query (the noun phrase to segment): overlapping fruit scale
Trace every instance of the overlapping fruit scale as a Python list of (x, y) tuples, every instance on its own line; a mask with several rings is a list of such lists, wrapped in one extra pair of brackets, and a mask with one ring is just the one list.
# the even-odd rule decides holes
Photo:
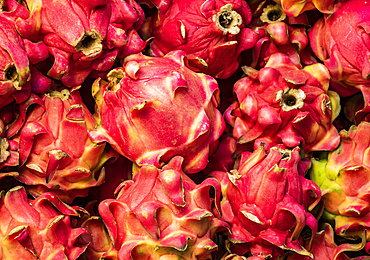
[(0, 250), (0, 259), (77, 259), (86, 249), (88, 245), (88, 240), (85, 236), (90, 236), (87, 230), (80, 227), (72, 228), (70, 218), (74, 216), (78, 216), (78, 212), (72, 207), (62, 202), (53, 193), (45, 193), (34, 200), (28, 199), (25, 188), (18, 186), (13, 188), (6, 193), (2, 192), (0, 200), (0, 239), (1, 243)]
[[(223, 232), (228, 232), (229, 225), (224, 221), (219, 219), (221, 188), (220, 184), (215, 178), (209, 178), (197, 185), (180, 169), (184, 158), (177, 156), (160, 169), (153, 166), (142, 166), (133, 179), (123, 182), (116, 190), (116, 199), (106, 199), (99, 203), (99, 211), (102, 221), (95, 219), (90, 219), (85, 226), (94, 226), (94, 229), (90, 228), (93, 239), (98, 240), (104, 232), (101, 223), (105, 225), (108, 232), (102, 240), (110, 240), (114, 247), (104, 251), (100, 251), (101, 256), (105, 259), (211, 259), (211, 254), (218, 247), (214, 240), (216, 233)], [(101, 244), (97, 245), (89, 252), (99, 253), (97, 248), (104, 248)]]
[(369, 143), (369, 138), (367, 134), (370, 129), (370, 123), (366, 122), (362, 122), (357, 126), (352, 126), (348, 131), (344, 130), (340, 131), (341, 141), (340, 146), (333, 151), (328, 153), (322, 154), (319, 158), (313, 159), (313, 164), (310, 173), (311, 179), (315, 181), (323, 192), (323, 200), (325, 209), (323, 217), (334, 224), (335, 232), (340, 236), (351, 239), (361, 238), (366, 231), (366, 241), (369, 241), (369, 225), (368, 221), (369, 215), (369, 201), (368, 197), (369, 191), (369, 163), (368, 159)]

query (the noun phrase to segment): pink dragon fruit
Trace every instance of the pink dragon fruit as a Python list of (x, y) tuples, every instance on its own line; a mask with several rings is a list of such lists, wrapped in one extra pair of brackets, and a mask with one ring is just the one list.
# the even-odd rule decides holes
[[(21, 101), (19, 97), (15, 98), (20, 102), (28, 98), (30, 88), (32, 93), (43, 94), (54, 87), (52, 80), (41, 73), (35, 65), (49, 57), (49, 52), (45, 44), (41, 41), (35, 43), (20, 37), (16, 31), (15, 23), (19, 19), (26, 19), (29, 17), (30, 13), (24, 3), (14, 0), (2, 0), (0, 4), (1, 6), (0, 11), (2, 19), (6, 18), (10, 23), (13, 28), (13, 32), (10, 35), (16, 36), (21, 45), (22, 51), (18, 50), (13, 45), (13, 52), (9, 52), (10, 56), (18, 55), (23, 57), (18, 58), (13, 62), (22, 62), (25, 64), (15, 64), (15, 68), (18, 70), (23, 70), (23, 74), (27, 73), (27, 84), (21, 89), (25, 90)], [(12, 75), (12, 67), (9, 67), (8, 74)], [(16, 75), (17, 71), (13, 71), (13, 75), (14, 81)], [(17, 93), (18, 96), (21, 93)]]
[(70, 218), (78, 215), (77, 211), (71, 207), (57, 199), (57, 197), (51, 193), (44, 193), (35, 200), (28, 199), (24, 188), (18, 186), (8, 191), (5, 195), (1, 193), (0, 206), (0, 258), (3, 259), (68, 259), (77, 259), (85, 250), (88, 244), (87, 241), (89, 234), (84, 228), (71, 228)]
[[(182, 171), (181, 166), (184, 158), (177, 156), (161, 169), (150, 166), (144, 166), (140, 168), (140, 172), (136, 174), (133, 181), (126, 181), (118, 187), (117, 199), (109, 199), (99, 203), (99, 212), (106, 226), (119, 260), (134, 259), (132, 260), (147, 259), (157, 260), (162, 259), (197, 259), (202, 260), (211, 259), (211, 253), (218, 248), (213, 239), (216, 233), (226, 229), (229, 224), (218, 219), (213, 213), (214, 209), (218, 212), (216, 216), (219, 215), (220, 184), (215, 178), (210, 178), (197, 185)], [(214, 190), (215, 198), (210, 197), (210, 190)]]
[(144, 14), (139, 4), (131, 0), (126, 0), (77, 1), (73, 0), (63, 1), (56, 1), (44, 0), (36, 1), (26, 0), (31, 15), (26, 19), (18, 19), (16, 25), (21, 36), (35, 43), (43, 41), (46, 45), (50, 54), (49, 59), (44, 61), (39, 67), (48, 68), (47, 75), (53, 78), (61, 80), (65, 86), (76, 86), (82, 84), (86, 77), (95, 73), (104, 75), (113, 65), (117, 58), (122, 58), (130, 54), (142, 51), (146, 44), (139, 36), (136, 31), (141, 25), (144, 19)]
[(319, 10), (321, 13), (330, 14), (333, 12), (333, 6), (336, 0), (284, 0), (273, 0), (278, 3), (282, 6), (284, 12), (289, 16), (293, 16), (295, 17), (301, 14), (306, 11), (313, 10)]
[(352, 126), (348, 131), (344, 130), (340, 131), (341, 143), (334, 151), (327, 153), (322, 153), (319, 158), (313, 160), (313, 164), (310, 173), (310, 178), (315, 181), (322, 191), (325, 210), (323, 216), (325, 219), (335, 222), (335, 233), (346, 238), (360, 238), (365, 231), (367, 231), (367, 240), (370, 240), (370, 224), (369, 220), (370, 214), (369, 194), (370, 190), (370, 165), (369, 154), (370, 140), (369, 135), (370, 127), (370, 123), (366, 122), (362, 122), (357, 126)]
[(30, 94), (30, 86), (29, 82), (30, 78), (30, 73), (29, 62), (25, 48), (21, 38), (17, 32), (12, 17), (9, 18), (5, 13), (0, 11), (0, 108), (10, 103), (15, 100), (19, 103), (27, 99)]
[(23, 115), (24, 125), (12, 139), (19, 143), (19, 155), (20, 163), (18, 180), (28, 185), (27, 189), (36, 197), (46, 191), (52, 191), (61, 198), (69, 203), (77, 196), (87, 196), (87, 188), (101, 184), (104, 179), (104, 171), (100, 171), (102, 164), (114, 154), (105, 152), (105, 143), (93, 144), (88, 137), (88, 130), (97, 126), (94, 119), (83, 103), (76, 87), (70, 90), (64, 89), (46, 94), (41, 99), (35, 95), (32, 103), (36, 106), (27, 115)]
[(278, 3), (274, 5), (268, 5), (262, 9), (262, 7), (255, 11), (256, 18), (253, 19), (252, 24), (252, 28), (259, 36), (256, 45), (251, 49), (243, 53), (242, 56), (245, 64), (258, 69), (263, 68), (272, 54), (280, 52), (286, 54), (290, 59), (298, 68), (302, 68), (302, 66), (311, 65), (317, 62), (308, 44), (309, 41), (306, 29), (309, 25), (308, 19), (305, 14), (303, 14), (294, 19), (287, 17)]
[(299, 70), (285, 54), (277, 53), (271, 56), (265, 67), (258, 71), (245, 66), (245, 71), (248, 76), (241, 79), (234, 85), (234, 91), (238, 100), (224, 113), (227, 121), (233, 128), (232, 133), (239, 143), (254, 142), (254, 150), (258, 147), (260, 143), (264, 143), (267, 149), (282, 142), (287, 147), (292, 148), (301, 144), (304, 152), (323, 150), (333, 150), (339, 143), (339, 135), (332, 123), (339, 113), (339, 97), (334, 91), (328, 91), (330, 75), (327, 69), (321, 64), (311, 65)]
[(369, 35), (370, 3), (363, 0), (350, 0), (346, 1), (337, 1), (334, 8), (334, 12), (325, 16), (317, 21), (309, 32), (310, 45), (317, 56), (328, 68), (333, 79), (342, 84), (332, 84), (332, 87), (342, 96), (349, 96), (360, 90), (363, 92), (369, 92), (370, 58), (370, 37)]
[(219, 98), (219, 89), (216, 81), (208, 75), (194, 72), (184, 65), (185, 53), (182, 51), (173, 51), (162, 57), (150, 57), (140, 54), (128, 56), (124, 61), (123, 67), (112, 70), (108, 75), (109, 83), (100, 79), (95, 81), (92, 90), (96, 100), (98, 120), (101, 126), (89, 131), (90, 139), (97, 143), (107, 142), (120, 154), (140, 165), (153, 165), (157, 167), (169, 161), (176, 154), (184, 157), (184, 171), (188, 173), (195, 173), (205, 168), (207, 164), (208, 156), (214, 149), (224, 129), (224, 122), (221, 114), (217, 109)]
[(39, 99), (35, 94), (31, 94), (29, 98), (25, 101), (19, 104), (13, 102), (1, 108), (0, 109), (0, 166), (0, 179), (7, 176), (17, 176), (19, 175), (18, 171), (16, 167), (20, 166), (19, 155), (19, 143), (13, 138), (20, 130), (23, 126), (26, 118), (26, 113), (29, 108), (36, 104)]
[(335, 243), (334, 238), (334, 232), (330, 224), (326, 223), (325, 222), (323, 230), (317, 233), (313, 242), (311, 252), (313, 254), (313, 258), (306, 256), (302, 256), (298, 254), (292, 254), (287, 257), (287, 260), (334, 260), (332, 259), (339, 260), (364, 260), (370, 258), (367, 256), (362, 256), (354, 258), (350, 258), (344, 253), (347, 251), (353, 252), (358, 251), (364, 248), (366, 240), (365, 236), (360, 244), (353, 244), (343, 243), (339, 246)]
[(144, 25), (143, 33), (147, 38), (151, 37), (150, 49), (150, 53), (156, 56), (163, 56), (169, 52), (175, 50), (182, 50), (186, 52), (187, 56), (186, 62), (188, 66), (196, 71), (205, 73), (216, 78), (228, 78), (238, 69), (239, 65), (241, 52), (254, 46), (257, 39), (257, 34), (247, 27), (251, 20), (252, 16), (251, 10), (246, 1), (240, 0), (198, 0), (194, 1), (172, 0), (153, 1), (143, 0), (151, 7), (157, 7), (157, 12), (149, 18), (146, 25)]
[[(257, 257), (277, 259), (290, 251), (295, 252), (303, 256), (313, 256), (303, 246), (301, 235), (303, 229), (306, 225), (312, 229), (311, 244), (317, 229), (317, 222), (315, 218), (309, 211), (313, 209), (321, 199), (320, 190), (315, 183), (303, 177), (300, 165), (301, 161), (298, 147), (292, 150), (276, 147), (270, 148), (268, 155), (262, 145), (254, 153), (246, 152), (242, 154), (237, 168), (223, 175), (220, 180), (223, 185), (224, 197), (222, 204), (223, 219), (230, 223), (232, 235), (229, 236), (230, 248), (232, 253), (243, 255), (248, 252)], [(216, 177), (221, 172), (215, 172)]]

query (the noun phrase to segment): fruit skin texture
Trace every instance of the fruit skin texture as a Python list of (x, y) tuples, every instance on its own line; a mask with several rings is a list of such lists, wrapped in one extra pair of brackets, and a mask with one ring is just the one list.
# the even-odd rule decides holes
[[(226, 196), (222, 203), (222, 210), (224, 219), (231, 224), (231, 230), (232, 234), (229, 238), (232, 252), (241, 255), (249, 251), (255, 256), (277, 258), (284, 255), (284, 251), (292, 251), (304, 256), (312, 256), (304, 247), (300, 237), (303, 229), (306, 225), (312, 229), (312, 235), (317, 232), (317, 222), (315, 218), (309, 211), (313, 209), (321, 199), (320, 190), (314, 182), (303, 177), (300, 167), (301, 161), (298, 147), (291, 150), (274, 147), (267, 153), (262, 145), (252, 153), (248, 152), (243, 153), (237, 168), (224, 175), (228, 179), (225, 186), (225, 179), (220, 182), (224, 184), (223, 190)], [(312, 243), (313, 235), (310, 242)]]
[(310, 25), (307, 15), (305, 13), (295, 18), (287, 17), (278, 3), (274, 5), (268, 5), (262, 9), (262, 7), (257, 9), (255, 12), (256, 17), (252, 21), (252, 30), (258, 33), (259, 37), (257, 42), (253, 48), (243, 53), (243, 59), (245, 60), (245, 64), (254, 68), (259, 69), (263, 68), (272, 54), (280, 52), (286, 54), (295, 65), (299, 68), (317, 63), (317, 60), (314, 56), (309, 44), (307, 29)]
[[(335, 232), (339, 235), (348, 238), (360, 238), (365, 229), (368, 231), (370, 226), (369, 219), (370, 206), (368, 200), (368, 196), (370, 189), (370, 169), (369, 152), (370, 140), (369, 135), (370, 127), (370, 123), (366, 122), (362, 122), (357, 126), (352, 126), (348, 131), (344, 130), (340, 131), (341, 142), (337, 149), (327, 154), (322, 154), (320, 158), (312, 160), (312, 167), (310, 171), (310, 178), (317, 183), (323, 193), (323, 198), (325, 209), (323, 217), (327, 220), (335, 221)], [(370, 236), (367, 232), (367, 240), (369, 240)]]
[(292, 254), (287, 257), (287, 260), (311, 260), (309, 259), (318, 260), (351, 260), (349, 259), (356, 260), (364, 260), (370, 258), (367, 256), (361, 256), (354, 258), (350, 258), (344, 253), (347, 251), (358, 251), (362, 249), (365, 245), (366, 241), (364, 237), (362, 242), (358, 244), (348, 244), (344, 243), (337, 245), (334, 240), (334, 232), (332, 227), (329, 223), (324, 223), (323, 230), (317, 233), (313, 242), (311, 252), (315, 257), (311, 258), (307, 256), (303, 256), (296, 254)]
[[(145, 37), (153, 37), (150, 46), (151, 53), (156, 56), (162, 56), (171, 51), (176, 50), (182, 50), (186, 52), (187, 56), (187, 65), (196, 71), (202, 72), (217, 78), (225, 79), (231, 76), (239, 67), (241, 52), (254, 46), (256, 42), (258, 35), (249, 28), (246, 28), (252, 18), (252, 12), (246, 1), (238, 0), (201, 0), (189, 1), (177, 0), (149, 1), (142, 1), (150, 6), (154, 6), (158, 9), (157, 13), (149, 18), (147, 22), (143, 27)], [(219, 18), (218, 14), (235, 12), (240, 16), (237, 18), (232, 14), (228, 16), (232, 20), (230, 28), (224, 28), (230, 25), (217, 25), (218, 21), (224, 18)], [(226, 6), (228, 6), (228, 11), (223, 11)]]
[(209, 155), (223, 131), (225, 125), (221, 114), (217, 108), (219, 100), (219, 91), (217, 81), (208, 75), (194, 72), (185, 66), (184, 61), (185, 55), (184, 51), (173, 51), (162, 57), (149, 57), (142, 54), (129, 55), (124, 61), (123, 67), (115, 69), (108, 74), (109, 83), (98, 78), (94, 83), (92, 92), (97, 104), (96, 115), (101, 126), (88, 132), (90, 137), (96, 143), (107, 141), (118, 153), (140, 165), (153, 165), (158, 168), (163, 163), (168, 162), (175, 154), (185, 157), (183, 166), (186, 173), (194, 173), (198, 172), (206, 167)]
[(342, 83), (342, 85), (338, 85), (336, 91), (342, 96), (348, 96), (360, 90), (363, 92), (369, 92), (370, 60), (369, 62), (370, 52), (369, 20), (370, 16), (370, 3), (363, 0), (351, 0), (347, 1), (338, 1), (335, 5), (333, 13), (325, 16), (317, 21), (309, 32), (310, 44), (314, 52), (320, 60), (322, 60), (329, 70), (331, 75), (335, 81)]
[[(228, 224), (216, 217), (219, 213), (219, 201), (221, 194), (221, 187), (219, 182), (213, 178), (206, 179), (200, 184), (196, 184), (180, 169), (184, 158), (177, 156), (161, 169), (150, 166), (143, 166), (133, 180), (125, 181), (117, 188), (118, 194), (116, 199), (109, 199), (102, 201), (99, 205), (99, 212), (106, 226), (114, 247), (117, 251), (118, 259), (122, 260), (131, 259), (135, 260), (146, 259), (154, 260), (165, 259), (196, 259), (203, 260), (210, 259), (211, 252), (217, 249), (217, 245), (213, 241), (215, 234), (227, 228)], [(214, 198), (209, 195), (210, 190), (214, 190)], [(218, 213), (214, 214), (215, 209)]]
[(33, 101), (27, 105), (35, 105), (34, 109), (24, 117), (25, 121), (24, 125), (13, 139), (19, 143), (19, 155), (20, 163), (18, 180), (28, 185), (27, 189), (36, 197), (46, 191), (52, 191), (58, 196), (69, 203), (77, 196), (86, 196), (88, 188), (101, 184), (104, 179), (104, 171), (100, 172), (103, 163), (114, 154), (105, 153), (105, 143), (95, 145), (88, 137), (88, 129), (94, 128), (96, 123), (92, 115), (84, 105), (78, 91), (78, 87), (70, 90), (66, 89), (51, 92), (40, 97), (33, 95)]
[(27, 5), (30, 11), (29, 17), (16, 20), (17, 30), (22, 37), (34, 43), (42, 41), (47, 47), (50, 54), (50, 59), (41, 61), (47, 76), (60, 80), (65, 86), (72, 87), (81, 85), (88, 76), (105, 74), (110, 70), (117, 58), (123, 58), (128, 55), (142, 51), (146, 44), (139, 36), (136, 31), (141, 25), (144, 19), (144, 13), (139, 4), (131, 0), (76, 1), (72, 0), (27, 0)]
[(282, 142), (286, 147), (292, 148), (301, 144), (304, 152), (324, 150), (333, 150), (339, 143), (339, 135), (332, 122), (340, 112), (339, 97), (334, 91), (328, 91), (330, 75), (324, 65), (318, 64), (307, 66), (300, 70), (293, 64), (285, 54), (275, 53), (270, 58), (265, 67), (258, 71), (251, 68), (244, 69), (248, 76), (237, 81), (234, 86), (237, 101), (230, 106), (225, 113), (225, 119), (233, 128), (232, 133), (239, 143), (245, 143), (254, 142), (254, 149), (257, 149), (260, 143), (264, 143), (267, 149)]
[(29, 62), (25, 48), (22, 39), (18, 34), (15, 28), (14, 22), (14, 18), (8, 16), (6, 13), (0, 12), (0, 108), (14, 101), (14, 100), (18, 103), (22, 102), (27, 99), (30, 94), (30, 86), (29, 82), (30, 78), (30, 73)]
[(45, 193), (34, 200), (29, 200), (23, 187), (18, 186), (8, 191), (6, 194), (1, 194), (0, 203), (0, 258), (5, 260), (10, 259), (51, 259), (55, 260), (70, 259), (77, 259), (85, 250), (88, 244), (87, 240), (82, 239), (82, 237), (89, 237), (87, 230), (80, 228), (71, 228), (70, 218), (74, 216), (78, 216), (78, 212), (73, 208), (62, 202), (53, 193)]
[(333, 7), (335, 0), (303, 0), (305, 1), (297, 0), (273, 0), (278, 3), (280, 3), (284, 11), (288, 16), (292, 16), (296, 17), (306, 11), (318, 9), (321, 13), (330, 14), (333, 12)]

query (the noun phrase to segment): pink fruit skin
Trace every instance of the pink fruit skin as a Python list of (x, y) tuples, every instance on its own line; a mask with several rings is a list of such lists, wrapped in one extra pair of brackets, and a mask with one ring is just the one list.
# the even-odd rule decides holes
[(30, 94), (30, 84), (29, 86), (30, 74), (29, 61), (27, 55), (22, 39), (18, 34), (15, 27), (13, 17), (9, 17), (6, 13), (0, 12), (0, 108), (14, 101), (14, 100), (18, 103), (22, 102), (27, 99)]
[[(133, 180), (123, 182), (117, 189), (117, 199), (109, 199), (102, 201), (99, 205), (99, 212), (107, 228), (109, 235), (116, 250), (119, 260), (134, 259), (132, 260), (151, 259), (155, 260), (164, 259), (179, 259), (183, 260), (190, 259), (210, 259), (212, 251), (216, 250), (217, 246), (213, 240), (216, 233), (227, 228), (228, 224), (215, 216), (212, 210), (219, 210), (219, 200), (221, 195), (220, 184), (216, 179), (210, 178), (197, 185), (182, 171), (181, 166), (183, 158), (178, 156), (173, 158), (170, 162), (160, 169), (150, 166), (143, 166)], [(210, 190), (215, 192), (214, 197), (209, 194)]]
[(107, 142), (120, 154), (140, 165), (153, 165), (157, 167), (166, 162), (176, 155), (184, 156), (184, 171), (188, 173), (194, 173), (198, 172), (206, 167), (209, 153), (224, 130), (225, 125), (221, 114), (217, 109), (219, 98), (217, 81), (208, 75), (194, 72), (184, 65), (185, 53), (182, 51), (173, 51), (162, 57), (149, 57), (142, 54), (131, 55), (124, 60), (123, 68), (115, 69), (114, 73), (121, 75), (119, 83), (107, 82), (100, 80), (95, 81), (93, 91), (97, 104), (99, 127), (89, 131), (90, 138), (95, 142)]
[(48, 49), (50, 56), (43, 65), (48, 76), (62, 81), (65, 86), (74, 87), (82, 84), (87, 77), (95, 72), (106, 73), (113, 65), (117, 58), (123, 58), (128, 55), (142, 51), (146, 44), (139, 36), (136, 31), (141, 25), (144, 19), (144, 14), (139, 4), (132, 0), (123, 1), (117, 0), (97, 2), (75, 1), (71, 0), (61, 1), (39, 0), (41, 1), (26, 1), (30, 11), (29, 17), (16, 20), (16, 27), (21, 36), (35, 43), (43, 41)]
[[(187, 65), (196, 71), (200, 71), (216, 78), (228, 78), (238, 69), (240, 61), (240, 55), (242, 51), (252, 48), (255, 44), (257, 40), (258, 35), (246, 26), (251, 22), (252, 12), (246, 1), (238, 0), (198, 0), (194, 1), (172, 0), (166, 0), (164, 1), (153, 1), (158, 9), (158, 13), (148, 21), (150, 24), (146, 26), (146, 37), (152, 37), (150, 45), (152, 54), (156, 56), (162, 56), (171, 51), (176, 50), (183, 50), (187, 55)], [(214, 18), (223, 6), (228, 4), (232, 4), (232, 10), (237, 12), (241, 17), (241, 23), (238, 27), (240, 31), (235, 34), (229, 32), (225, 33), (217, 27)]]
[(71, 227), (70, 218), (78, 215), (77, 211), (61, 201), (52, 193), (45, 193), (34, 200), (29, 200), (23, 187), (17, 186), (6, 193), (0, 200), (0, 259), (53, 259), (57, 260), (66, 259), (77, 259), (85, 250), (89, 242), (81, 238), (85, 236), (89, 237), (87, 230), (79, 227), (75, 228)]
[(70, 91), (66, 89), (46, 94), (41, 98), (33, 95), (33, 101), (28, 104), (28, 106), (33, 105), (33, 110), (26, 115), (22, 115), (25, 124), (13, 138), (13, 139), (19, 143), (19, 155), (20, 163), (18, 180), (28, 185), (28, 189), (33, 195), (38, 196), (44, 192), (51, 190), (61, 198), (69, 203), (77, 196), (87, 196), (87, 188), (101, 184), (104, 179), (104, 172), (100, 174), (100, 169), (103, 163), (113, 155), (105, 153), (105, 143), (99, 145), (93, 144), (88, 137), (88, 129), (92, 129), (96, 124), (94, 118), (88, 110), (83, 104), (77, 88)]
[(274, 258), (284, 254), (284, 250), (291, 250), (303, 256), (312, 256), (304, 247), (300, 238), (300, 234), (304, 226), (310, 226), (314, 235), (317, 230), (317, 222), (314, 216), (309, 212), (321, 199), (321, 191), (315, 183), (303, 177), (298, 171), (300, 160), (299, 149), (287, 150), (276, 147), (270, 149), (268, 155), (261, 145), (256, 151), (243, 154), (238, 167), (227, 174), (229, 179), (226, 188), (226, 197), (222, 204), (223, 215), (231, 224), (232, 235), (230, 237), (233, 252), (242, 255), (249, 251), (255, 256), (265, 257), (269, 256)]
[[(281, 53), (275, 53), (270, 58), (266, 66), (259, 71), (247, 67), (249, 76), (241, 79), (235, 83), (234, 90), (238, 101), (231, 105), (225, 113), (225, 119), (233, 128), (233, 136), (241, 143), (254, 142), (254, 149), (258, 147), (260, 143), (265, 143), (266, 149), (281, 143), (288, 147), (292, 148), (301, 144), (305, 153), (320, 150), (333, 150), (339, 143), (339, 136), (336, 128), (332, 125), (333, 115), (338, 115), (339, 111), (337, 99), (328, 97), (329, 73), (323, 64), (311, 65), (299, 70), (290, 60), (287, 56)], [(292, 106), (289, 105), (289, 96), (293, 98)], [(336, 93), (331, 93), (336, 97)]]
[(335, 0), (303, 0), (305, 1), (297, 0), (273, 0), (276, 2), (282, 5), (282, 7), (284, 11), (288, 16), (292, 16), (296, 17), (306, 11), (313, 10), (318, 10), (322, 13), (329, 14), (333, 12), (333, 7)]
[(338, 1), (335, 5), (333, 13), (325, 16), (317, 21), (309, 32), (310, 45), (317, 56), (328, 68), (334, 80), (344, 84), (344, 86), (338, 85), (333, 85), (341, 96), (348, 96), (360, 90), (364, 92), (369, 92), (369, 87), (370, 63), (369, 59), (370, 55), (370, 35), (369, 37), (370, 2), (362, 0), (351, 0), (347, 1)]
[(274, 5), (270, 5), (265, 8), (261, 15), (252, 21), (252, 29), (258, 33), (258, 40), (254, 47), (242, 54), (245, 65), (246, 64), (257, 69), (263, 68), (272, 54), (280, 52), (288, 56), (291, 61), (299, 68), (317, 63), (317, 60), (310, 47), (307, 32), (307, 28), (309, 24), (306, 14), (303, 14), (296, 18), (286, 17), (283, 20), (269, 23), (265, 22), (261, 24), (261, 19), (264, 20), (262, 17), (268, 16), (269, 13), (277, 10), (282, 12), (283, 11)]
[(335, 233), (343, 237), (351, 239), (356, 238), (360, 238), (366, 234), (367, 242), (370, 238), (368, 231), (370, 227), (370, 206), (368, 197), (370, 189), (370, 160), (369, 153), (370, 139), (368, 134), (370, 130), (370, 122), (361, 122), (358, 126), (352, 125), (348, 131), (344, 130), (340, 131), (341, 142), (337, 149), (318, 159), (314, 160), (310, 172), (310, 178), (317, 183), (320, 188), (325, 192), (323, 198), (325, 210), (323, 216), (325, 219), (333, 221)]
[(311, 260), (309, 259), (318, 260), (330, 260), (334, 259), (339, 260), (363, 260), (368, 259), (368, 256), (361, 256), (353, 258), (350, 258), (344, 253), (350, 251), (358, 251), (362, 249), (365, 244), (365, 240), (359, 244), (352, 244), (344, 243), (337, 245), (334, 240), (334, 232), (330, 224), (326, 223), (325, 222), (323, 230), (317, 233), (313, 242), (311, 252), (313, 254), (313, 258), (306, 256), (302, 256), (298, 254), (292, 254), (287, 257), (287, 260)]

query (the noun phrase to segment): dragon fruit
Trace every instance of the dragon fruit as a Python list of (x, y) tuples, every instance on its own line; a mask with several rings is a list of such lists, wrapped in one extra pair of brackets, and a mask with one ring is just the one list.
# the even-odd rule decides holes
[(104, 179), (104, 171), (100, 172), (103, 163), (115, 154), (112, 152), (105, 152), (105, 143), (93, 144), (88, 137), (88, 129), (94, 128), (96, 124), (94, 119), (83, 103), (76, 87), (70, 90), (66, 89), (51, 92), (40, 98), (35, 95), (32, 102), (35, 106), (25, 117), (24, 125), (12, 139), (19, 143), (19, 155), (20, 163), (18, 180), (28, 185), (27, 188), (33, 195), (37, 196), (47, 191), (52, 191), (62, 199), (69, 203), (77, 196), (86, 196), (88, 188), (101, 184)]
[(248, 76), (241, 79), (234, 85), (234, 91), (237, 97), (237, 101), (231, 105), (225, 113), (226, 120), (233, 128), (232, 133), (239, 143), (254, 142), (254, 149), (257, 149), (260, 143), (264, 143), (267, 149), (282, 142), (286, 147), (292, 148), (301, 144), (304, 152), (323, 150), (333, 150), (339, 143), (339, 136), (337, 130), (332, 124), (333, 119), (340, 113), (339, 96), (334, 91), (328, 91), (330, 75), (327, 69), (321, 64), (311, 65), (299, 70), (285, 54), (277, 53), (271, 56), (265, 67), (258, 71), (248, 67), (244, 69)]
[[(344, 130), (340, 131), (341, 143), (334, 151), (327, 153), (322, 153), (319, 158), (313, 159), (313, 163), (310, 172), (311, 179), (316, 182), (322, 191), (325, 210), (323, 216), (325, 219), (335, 222), (335, 233), (346, 238), (360, 238), (365, 230), (369, 231), (370, 225), (369, 221), (370, 213), (370, 205), (368, 201), (368, 196), (370, 189), (370, 175), (369, 154), (370, 140), (369, 135), (370, 127), (370, 123), (366, 122), (362, 122), (357, 126), (352, 126), (348, 131)], [(368, 241), (370, 236), (368, 231), (367, 236)]]
[[(370, 3), (363, 0), (350, 0), (348, 1), (337, 1), (334, 8), (334, 12), (325, 16), (317, 21), (312, 28), (309, 33), (310, 44), (314, 52), (320, 60), (322, 60), (329, 70), (334, 82), (331, 86), (342, 96), (349, 96), (360, 90), (367, 93), (369, 88), (370, 63), (369, 59), (370, 55), (370, 41), (369, 30), (370, 8)], [(342, 84), (333, 84), (337, 82)]]
[(76, 210), (60, 201), (56, 196), (51, 193), (45, 193), (36, 199), (32, 200), (28, 199), (24, 188), (17, 186), (6, 193), (2, 193), (0, 197), (0, 259), (77, 259), (85, 250), (88, 244), (86, 241), (90, 234), (84, 228), (71, 228), (70, 218), (78, 215)]
[[(123, 182), (118, 188), (117, 199), (110, 199), (102, 201), (99, 205), (99, 212), (106, 226), (119, 260), (134, 259), (196, 259), (203, 260), (210, 259), (212, 251), (216, 250), (217, 246), (213, 240), (216, 233), (227, 230), (228, 224), (216, 217), (219, 213), (220, 185), (216, 179), (210, 177), (197, 186), (182, 170), (183, 157), (177, 156), (160, 169), (152, 166), (144, 166), (140, 168), (140, 172), (136, 174), (133, 181)], [(213, 198), (209, 195), (210, 190), (214, 191), (215, 197)], [(214, 209), (218, 211), (217, 215), (213, 214)]]
[(285, 13), (289, 16), (293, 16), (295, 17), (301, 14), (306, 11), (313, 10), (318, 10), (322, 13), (330, 15), (333, 11), (333, 6), (335, 2), (335, 0), (303, 0), (273, 0), (278, 3), (282, 6), (284, 13)]
[(351, 260), (349, 259), (355, 260), (359, 260), (368, 259), (368, 257), (362, 257), (350, 258), (344, 253), (347, 251), (353, 252), (358, 251), (364, 248), (365, 244), (365, 237), (364, 236), (362, 242), (358, 244), (354, 244), (344, 243), (338, 246), (334, 240), (334, 232), (330, 224), (326, 223), (325, 222), (323, 230), (317, 233), (313, 242), (311, 252), (315, 257), (311, 258), (307, 256), (302, 256), (298, 254), (292, 254), (287, 257), (287, 260), (308, 260), (312, 259), (317, 260)]
[(251, 20), (252, 16), (251, 10), (246, 1), (238, 0), (202, 0), (190, 1), (176, 0), (148, 1), (140, 1), (147, 4), (151, 7), (156, 6), (158, 11), (146, 21), (147, 24), (143, 26), (143, 35), (147, 38), (151, 37), (150, 48), (150, 53), (155, 56), (163, 56), (169, 52), (175, 50), (182, 50), (186, 52), (187, 56), (186, 62), (189, 67), (196, 71), (206, 73), (216, 78), (228, 78), (238, 69), (240, 60), (240, 55), (242, 51), (249, 49), (255, 45), (257, 38), (257, 34), (247, 27)]
[(301, 15), (295, 19), (289, 18), (286, 15), (279, 4), (268, 5), (264, 8), (260, 7), (261, 11), (256, 12), (256, 17), (252, 21), (252, 29), (259, 34), (258, 40), (253, 48), (243, 53), (242, 57), (246, 65), (259, 69), (264, 67), (272, 54), (280, 52), (286, 54), (290, 59), (298, 68), (302, 68), (302, 66), (311, 65), (317, 62), (308, 44), (309, 41), (306, 29), (309, 25), (308, 19), (305, 14)]
[(61, 80), (64, 85), (72, 87), (82, 84), (86, 77), (95, 73), (104, 74), (111, 68), (117, 58), (122, 58), (130, 54), (142, 51), (146, 44), (139, 36), (136, 31), (141, 25), (144, 19), (144, 14), (139, 4), (131, 0), (76, 1), (72, 0), (64, 1), (56, 1), (44, 0), (36, 1), (26, 0), (31, 15), (26, 19), (18, 19), (16, 23), (17, 29), (21, 36), (35, 43), (42, 41), (47, 47), (51, 56), (40, 65), (50, 77)]
[(30, 86), (29, 82), (30, 78), (30, 73), (29, 62), (25, 48), (22, 39), (17, 33), (13, 19), (8, 17), (5, 13), (0, 11), (0, 108), (10, 103), (15, 100), (19, 103), (27, 99), (30, 94)]
[(123, 67), (112, 70), (108, 75), (109, 82), (99, 79), (94, 82), (93, 91), (97, 106), (97, 121), (101, 123), (97, 128), (89, 131), (90, 139), (97, 143), (107, 142), (119, 153), (139, 165), (153, 165), (159, 168), (161, 164), (168, 162), (176, 154), (184, 157), (184, 171), (188, 173), (195, 173), (205, 168), (207, 164), (208, 156), (214, 149), (224, 129), (225, 124), (221, 114), (217, 109), (219, 98), (219, 91), (217, 82), (208, 75), (194, 72), (184, 65), (185, 53), (182, 51), (173, 51), (162, 57), (149, 57), (142, 54), (129, 55), (124, 61)]
[[(265, 258), (271, 257), (275, 259), (284, 255), (286, 251), (292, 251), (304, 256), (313, 256), (303, 246), (301, 236), (303, 228), (307, 225), (312, 229), (311, 244), (317, 229), (317, 219), (308, 211), (313, 209), (321, 199), (320, 190), (314, 182), (303, 177), (300, 166), (301, 162), (298, 147), (292, 150), (275, 147), (271, 148), (266, 156), (265, 147), (261, 146), (253, 152), (244, 152), (241, 157), (237, 168), (225, 174), (221, 181), (224, 185), (224, 198), (222, 202), (222, 210), (224, 219), (230, 223), (232, 235), (229, 236), (231, 252), (242, 255), (250, 251), (253, 256)], [(214, 173), (220, 176), (220, 171)]]
[(20, 166), (19, 157), (19, 143), (13, 138), (20, 130), (23, 126), (25, 121), (27, 110), (37, 103), (38, 98), (32, 93), (29, 98), (25, 101), (19, 104), (13, 102), (1, 108), (0, 109), (0, 166), (0, 179), (7, 176), (17, 176), (20, 174), (16, 168)]

